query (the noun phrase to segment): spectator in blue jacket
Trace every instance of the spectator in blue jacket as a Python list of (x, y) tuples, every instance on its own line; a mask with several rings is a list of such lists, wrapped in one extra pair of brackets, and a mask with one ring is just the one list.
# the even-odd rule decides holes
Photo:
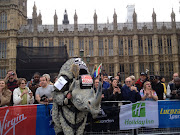
[(102, 87), (106, 90), (110, 87), (110, 85), (108, 81), (108, 76), (104, 75), (106, 76), (103, 76), (103, 83)]
[(121, 90), (122, 94), (123, 101), (124, 100), (128, 100), (132, 102), (133, 103), (134, 103), (141, 100), (141, 96), (136, 87), (134, 86), (132, 86), (132, 79), (129, 77), (125, 79), (125, 84), (122, 88)]

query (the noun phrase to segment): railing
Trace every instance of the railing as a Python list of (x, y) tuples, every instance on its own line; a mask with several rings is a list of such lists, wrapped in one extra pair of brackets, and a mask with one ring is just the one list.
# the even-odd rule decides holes
[[(126, 104), (131, 102), (129, 101), (102, 101), (102, 108), (97, 118), (92, 120), (92, 116), (88, 116), (88, 118), (84, 134), (89, 135), (109, 134), (110, 135), (131, 135), (154, 134), (180, 134), (180, 101), (169, 101), (139, 102), (131, 104)], [(52, 103), (47, 106), (43, 105), (30, 105), (22, 106), (0, 107), (0, 135), (19, 135), (23, 134), (30, 135), (55, 135), (54, 128), (53, 128), (51, 115)], [(146, 125), (138, 127), (137, 122), (133, 127), (130, 123), (131, 119), (138, 118), (142, 118), (143, 120), (144, 115), (136, 117), (136, 116), (131, 117), (130, 113), (134, 111), (134, 105), (137, 111), (139, 106), (139, 112), (144, 110), (141, 108), (145, 108), (144, 112), (146, 112), (145, 117), (149, 118), (154, 117), (156, 118), (153, 113), (158, 113), (158, 123), (155, 122), (151, 125)], [(126, 112), (123, 108), (126, 108), (129, 107)], [(123, 120), (124, 122), (129, 124), (128, 126), (124, 124)], [(148, 115), (152, 113), (153, 115), (150, 117)], [(127, 123), (126, 117), (128, 117), (128, 121)], [(156, 107), (158, 109), (152, 109)], [(149, 114), (149, 110), (151, 110)]]

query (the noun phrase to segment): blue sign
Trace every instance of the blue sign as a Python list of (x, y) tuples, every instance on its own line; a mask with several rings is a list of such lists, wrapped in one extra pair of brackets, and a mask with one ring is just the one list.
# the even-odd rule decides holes
[(158, 101), (158, 105), (159, 121), (159, 128), (167, 128), (176, 127), (180, 127), (180, 102), (178, 101)]
[(37, 109), (36, 124), (36, 135), (55, 135), (54, 126), (53, 128), (52, 119), (51, 113), (52, 109), (52, 104), (48, 104), (50, 105), (37, 105)]

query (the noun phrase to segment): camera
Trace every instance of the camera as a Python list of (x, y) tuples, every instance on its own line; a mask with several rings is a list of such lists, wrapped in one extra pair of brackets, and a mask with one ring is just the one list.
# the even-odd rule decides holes
[(180, 96), (180, 87), (177, 91), (177, 95)]
[(151, 81), (155, 80), (155, 76), (154, 75), (150, 75), (149, 78), (150, 82)]
[(11, 75), (15, 75), (14, 71), (13, 73), (12, 71)]
[(45, 101), (47, 98), (47, 96), (45, 95), (43, 95), (40, 100), (41, 101)]

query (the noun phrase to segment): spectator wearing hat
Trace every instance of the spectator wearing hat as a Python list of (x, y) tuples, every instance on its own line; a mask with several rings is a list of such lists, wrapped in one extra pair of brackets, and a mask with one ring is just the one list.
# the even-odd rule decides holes
[(137, 80), (135, 84), (139, 92), (143, 87), (143, 85), (147, 80), (147, 74), (143, 72), (140, 73), (140, 78)]

